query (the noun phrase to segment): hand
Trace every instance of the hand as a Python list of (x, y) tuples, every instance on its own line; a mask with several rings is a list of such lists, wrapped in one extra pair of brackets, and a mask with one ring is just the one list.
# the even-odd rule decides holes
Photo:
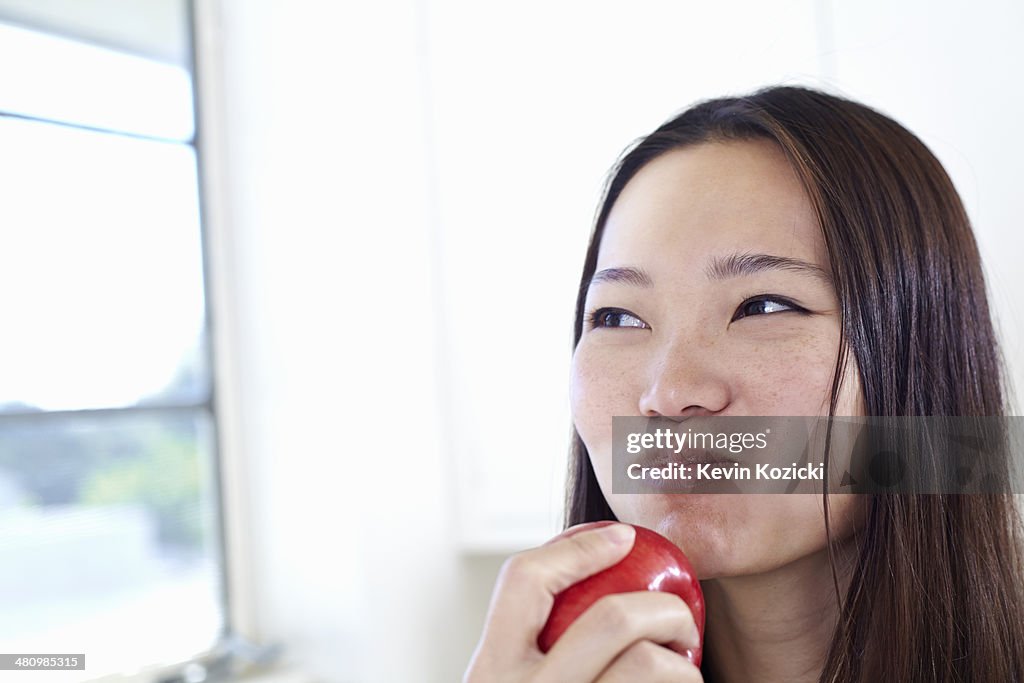
[(514, 555), (503, 566), (492, 599), (482, 638), (471, 660), (463, 683), (615, 683), (633, 681), (688, 683), (703, 682), (700, 672), (682, 653), (700, 644), (698, 630), (684, 601), (672, 594), (648, 591), (604, 596), (574, 622), (545, 656), (538, 647), (537, 638), (548, 617), (555, 595), (569, 586), (620, 561), (630, 550), (636, 533), (628, 525), (614, 524), (600, 528), (565, 534), (540, 547)]

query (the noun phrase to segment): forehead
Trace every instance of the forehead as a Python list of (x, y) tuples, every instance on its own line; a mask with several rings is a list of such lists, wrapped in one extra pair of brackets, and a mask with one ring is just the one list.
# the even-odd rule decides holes
[(766, 140), (705, 143), (669, 151), (645, 165), (626, 185), (608, 216), (599, 252), (598, 269), (626, 265), (638, 265), (658, 271), (665, 268), (678, 273), (681, 265), (723, 253), (750, 251), (797, 258), (828, 268), (823, 239), (812, 207), (794, 170), (776, 144)]

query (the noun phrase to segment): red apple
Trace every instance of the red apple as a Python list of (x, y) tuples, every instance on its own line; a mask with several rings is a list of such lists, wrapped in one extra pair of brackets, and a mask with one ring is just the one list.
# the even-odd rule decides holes
[[(629, 554), (616, 564), (573, 585), (556, 595), (550, 615), (538, 638), (538, 645), (543, 652), (547, 652), (570, 625), (599, 598), (609, 594), (650, 590), (674, 593), (683, 599), (690, 609), (700, 632), (703, 646), (705, 609), (702, 591), (692, 566), (681, 550), (666, 538), (647, 528), (633, 525), (636, 531), (635, 542)], [(595, 522), (575, 527), (561, 537), (599, 526), (607, 525), (613, 522)], [(700, 647), (684, 653), (695, 665), (700, 666), (702, 651)]]

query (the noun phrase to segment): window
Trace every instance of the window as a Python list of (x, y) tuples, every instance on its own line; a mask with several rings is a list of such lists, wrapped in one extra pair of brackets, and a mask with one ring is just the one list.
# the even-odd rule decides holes
[(213, 410), (194, 121), (187, 4), (182, 0), (120, 4), (116, 16), (91, 14), (97, 3), (2, 1), (0, 12), (0, 240), (0, 494), (0, 653), (86, 653), (86, 678), (186, 660), (213, 647), (227, 629), (217, 479), (216, 423)]

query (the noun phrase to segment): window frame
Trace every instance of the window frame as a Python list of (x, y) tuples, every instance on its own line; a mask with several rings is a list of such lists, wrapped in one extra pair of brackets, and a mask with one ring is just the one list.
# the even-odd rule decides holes
[[(57, 419), (70, 416), (100, 417), (118, 415), (173, 414), (185, 411), (204, 412), (210, 417), (214, 527), (211, 542), (218, 567), (219, 604), (225, 618), (217, 644), (194, 659), (165, 665), (154, 665), (135, 672), (83, 677), (83, 681), (110, 683), (143, 683), (180, 679), (188, 667), (223, 665), (225, 661), (250, 659), (252, 644), (258, 640), (252, 567), (252, 508), (247, 497), (243, 419), (239, 405), (239, 334), (235, 308), (238, 264), (234, 257), (227, 179), (225, 135), (228, 129), (225, 111), (223, 63), (221, 44), (220, 0), (180, 0), (184, 11), (188, 62), (183, 65), (191, 78), (193, 129), (192, 138), (174, 141), (192, 148), (195, 158), (203, 282), (205, 343), (201, 349), (208, 372), (208, 389), (201, 401), (151, 401), (141, 405), (64, 410), (0, 412), (0, 423)], [(28, 120), (82, 130), (158, 140), (149, 136), (0, 110), (0, 117)], [(90, 38), (25, 24), (30, 30), (108, 47)], [(271, 658), (274, 648), (255, 648), (255, 652)], [(295, 671), (270, 668), (284, 676), (295, 676)], [(116, 50), (134, 54), (117, 45)]]

